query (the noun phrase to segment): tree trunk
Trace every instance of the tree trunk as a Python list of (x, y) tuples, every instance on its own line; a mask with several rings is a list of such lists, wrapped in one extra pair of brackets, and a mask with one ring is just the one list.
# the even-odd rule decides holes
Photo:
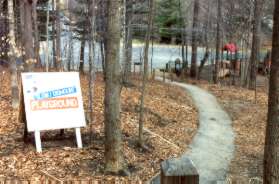
[(217, 27), (216, 44), (216, 48), (215, 65), (213, 77), (213, 80), (216, 85), (218, 82), (219, 65), (220, 57), (220, 52), (221, 38), (220, 31), (221, 33), (221, 28), (220, 26), (222, 15), (221, 9), (222, 5), (222, 0), (217, 0), (217, 10), (218, 8), (217, 13), (218, 11), (217, 20)]
[(191, 67), (190, 74), (191, 78), (196, 78), (197, 74), (197, 58), (198, 40), (198, 29), (199, 9), (199, 0), (195, 0), (194, 3), (194, 10), (193, 19), (192, 36), (192, 50)]
[(69, 28), (69, 36), (68, 40), (69, 38), (68, 43), (69, 43), (68, 46), (68, 56), (67, 67), (67, 71), (71, 71), (71, 66), (73, 58), (73, 38), (72, 23), (71, 25), (72, 19), (72, 15), (70, 11), (69, 13), (69, 21), (70, 19)]
[(46, 28), (46, 42), (47, 42), (45, 54), (46, 56), (45, 58), (46, 72), (50, 71), (49, 70), (49, 14), (50, 0), (48, 0), (47, 5), (47, 13), (46, 17), (47, 15)]
[(120, 113), (120, 101), (121, 83), (120, 60), (119, 56), (120, 48), (120, 44), (121, 24), (120, 20), (121, 16), (121, 0), (107, 0), (108, 9), (107, 32), (106, 40), (107, 46), (105, 56), (106, 60), (105, 81), (105, 100), (104, 98), (105, 106), (105, 145), (105, 171), (108, 173), (118, 173), (123, 169), (124, 165), (123, 161), (122, 142), (121, 124)]
[(148, 22), (148, 26), (145, 41), (144, 60), (144, 64), (143, 79), (141, 91), (140, 107), (139, 122), (139, 145), (142, 147), (144, 147), (143, 128), (144, 118), (144, 109), (145, 91), (146, 85), (148, 78), (148, 64), (149, 54), (148, 56), (149, 50), (149, 42), (152, 28), (153, 18), (153, 6), (154, 0), (149, 0), (149, 11)]
[(126, 4), (125, 21), (125, 60), (123, 77), (123, 81), (124, 85), (129, 85), (131, 76), (132, 55), (132, 28), (133, 10), (133, 0), (126, 0)]
[(185, 63), (183, 63), (184, 66), (183, 67), (185, 71), (184, 73), (186, 78), (188, 74), (188, 42), (187, 38), (188, 40), (186, 27), (185, 25), (185, 31), (184, 29), (185, 36), (184, 34), (185, 42)]
[[(36, 0), (33, 5), (32, 2), (25, 0), (24, 1), (20, 1), (20, 7), (21, 27), (22, 39), (21, 39), (23, 47), (24, 55), (23, 54), (24, 62), (24, 70), (25, 72), (29, 72), (33, 71), (36, 60), (34, 56), (34, 48), (33, 43), (34, 39), (33, 39), (32, 18), (32, 7), (36, 5)], [(22, 87), (21, 90), (19, 93), (20, 95), (19, 114), (18, 121), (25, 124), (24, 131), (24, 141), (28, 140), (27, 139), (27, 125), (26, 121), (24, 103)]]
[(24, 43), (24, 37), (23, 39), (24, 35), (24, 3), (23, 1), (19, 1), (19, 5), (20, 19), (20, 38), (21, 50), (23, 53)]
[(209, 2), (206, 10), (207, 14), (207, 20), (205, 24), (203, 33), (204, 35), (204, 39), (206, 47), (206, 48), (205, 52), (204, 57), (201, 61), (200, 66), (198, 68), (198, 80), (202, 79), (201, 78), (201, 75), (203, 68), (205, 64), (208, 60), (210, 55), (209, 44), (209, 30), (211, 30), (210, 28), (212, 16), (211, 9), (211, 5)]
[[(102, 66), (103, 74), (105, 74), (104, 73), (106, 69), (105, 68), (105, 53), (104, 55), (105, 51), (105, 47), (104, 44), (105, 44), (103, 40), (101, 40), (100, 47), (101, 56)], [(103, 76), (104, 82), (105, 80), (105, 75), (104, 75)]]
[(257, 66), (257, 64), (259, 60), (260, 49), (261, 25), (262, 12), (263, 0), (255, 0), (254, 16), (253, 35), (252, 45), (251, 58), (250, 76), (249, 85), (249, 89), (255, 89), (256, 85)]
[(80, 59), (79, 72), (83, 74), (84, 74), (84, 57), (85, 43), (85, 39), (82, 39), (81, 42), (80, 55)]
[(181, 46), (182, 44), (181, 48), (182, 62), (183, 67), (181, 68), (185, 69), (185, 67), (186, 63), (185, 65), (187, 58), (185, 56), (185, 31), (186, 27), (185, 24), (184, 20), (185, 22), (183, 15), (182, 17), (182, 13), (181, 0), (179, 0), (179, 14), (181, 21), (181, 26), (182, 24), (181, 31)]
[(55, 0), (52, 0), (52, 19), (53, 17), (52, 22), (52, 53), (53, 59), (52, 63), (54, 68), (58, 67), (57, 66), (57, 61), (56, 46), (56, 36), (57, 38), (56, 31), (56, 25), (55, 10), (56, 3)]
[[(93, 45), (93, 41), (89, 41), (89, 59), (88, 57), (89, 65), (89, 81), (88, 85), (89, 101), (89, 109), (88, 107), (89, 113), (88, 119), (89, 123), (89, 126), (92, 127), (93, 119), (94, 118), (93, 113), (93, 106), (94, 86), (94, 74), (93, 63), (94, 57), (93, 53), (94, 53)], [(90, 143), (92, 140), (92, 133), (91, 131), (90, 138)]]
[[(88, 11), (91, 12), (88, 17), (90, 28), (89, 27), (90, 33), (89, 31), (90, 36), (88, 36), (93, 38), (89, 40), (89, 60), (88, 58), (89, 64), (89, 86), (88, 84), (89, 90), (89, 114), (90, 112), (89, 116), (90, 130), (92, 131), (90, 135), (90, 143), (92, 140), (93, 134), (93, 130), (92, 126), (94, 116), (93, 115), (93, 108), (94, 100), (93, 102), (94, 96), (94, 80), (95, 76), (94, 69), (94, 59), (95, 47), (94, 42), (95, 44), (95, 36), (94, 38), (95, 33), (94, 30), (96, 18), (95, 10), (94, 12), (95, 1), (93, 0), (94, 1), (89, 1), (88, 6)], [(85, 44), (85, 39), (84, 41), (84, 46)]]
[(34, 48), (33, 44), (34, 42), (33, 35), (32, 16), (32, 6), (36, 6), (36, 4), (33, 4), (26, 0), (24, 2), (24, 24), (23, 39), (24, 53), (25, 51), (24, 58), (24, 62), (25, 60), (24, 67), (24, 71), (27, 72), (33, 71), (34, 66), (36, 62), (34, 55)]
[(33, 24), (34, 26), (34, 46), (35, 56), (37, 63), (36, 61), (37, 66), (41, 67), (40, 52), (39, 54), (40, 50), (40, 42), (38, 26), (37, 13), (37, 1), (39, 0), (33, 0), (32, 7)]
[(201, 61), (201, 63), (198, 69), (198, 79), (199, 81), (201, 77), (201, 73), (205, 64), (208, 60), (210, 55), (209, 48), (208, 46), (206, 49), (206, 51), (204, 57)]
[[(6, 37), (8, 34), (8, 22), (6, 16), (7, 18), (7, 6), (6, 8), (7, 3), (8, 2), (3, 0), (0, 5), (0, 34), (0, 38), (6, 38)], [(7, 54), (9, 47), (7, 41), (2, 41), (1, 39), (0, 46), (0, 58), (7, 59)]]
[(18, 85), (17, 74), (16, 55), (15, 51), (17, 48), (16, 49), (15, 34), (15, 26), (14, 9), (13, 0), (8, 0), (8, 11), (9, 25), (9, 29), (10, 51), (11, 54), (9, 58), (10, 58), (10, 64), (11, 78), (11, 82), (12, 100), (12, 107), (15, 109), (17, 109), (19, 105), (19, 94)]
[(58, 71), (62, 71), (62, 67), (61, 50), (61, 29), (60, 12), (60, 0), (56, 0), (56, 46), (55, 44), (56, 48), (56, 67)]
[(279, 149), (279, 122), (278, 124), (279, 111), (278, 107), (279, 103), (279, 1), (275, 1), (273, 33), (272, 61), (270, 77), (268, 111), (268, 117), (266, 130), (266, 134), (264, 154), (264, 184), (275, 184), (279, 183), (279, 153), (278, 155)]

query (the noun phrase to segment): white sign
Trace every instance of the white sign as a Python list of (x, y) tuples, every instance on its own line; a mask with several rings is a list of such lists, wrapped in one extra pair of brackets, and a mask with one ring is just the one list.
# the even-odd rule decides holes
[(24, 98), (25, 108), (27, 123), (27, 127), (29, 132), (37, 132), (38, 136), (39, 136), (38, 132), (44, 130), (49, 130), (71, 128), (78, 128), (75, 133), (80, 134), (79, 129), (80, 127), (84, 127), (86, 125), (83, 106), (82, 95), (80, 86), (79, 73), (75, 72), (52, 72), (50, 73), (22, 73), (22, 78)]

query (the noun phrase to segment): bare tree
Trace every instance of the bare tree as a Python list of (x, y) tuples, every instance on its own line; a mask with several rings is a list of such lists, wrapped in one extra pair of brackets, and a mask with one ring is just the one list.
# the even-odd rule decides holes
[(40, 42), (38, 26), (37, 13), (37, 4), (38, 0), (33, 0), (32, 7), (33, 26), (34, 28), (34, 45), (35, 57), (37, 61), (37, 65), (40, 66), (41, 66), (40, 53), (39, 55), (40, 49)]
[(83, 74), (84, 72), (84, 57), (85, 45), (85, 41), (84, 36), (81, 41), (80, 54), (80, 61), (79, 68), (79, 72)]
[(196, 78), (197, 76), (197, 58), (198, 40), (198, 29), (199, 13), (200, 5), (199, 0), (195, 0), (194, 3), (193, 23), (192, 32), (192, 55), (191, 64), (190, 75), (192, 78)]
[[(24, 63), (24, 71), (27, 72), (33, 71), (36, 60), (34, 56), (34, 52), (33, 41), (34, 41), (33, 37), (32, 16), (32, 7), (36, 5), (37, 1), (23, 0), (25, 1), (20, 1), (20, 9), (21, 25), (21, 29), (22, 39), (21, 39), (23, 47), (24, 55), (23, 53)], [(18, 117), (18, 121), (25, 124), (24, 135), (24, 141), (28, 140), (27, 139), (28, 132), (27, 131), (27, 127), (25, 113), (24, 106), (23, 93), (21, 88), (20, 96), (19, 113)]]
[(19, 104), (19, 92), (18, 87), (17, 72), (16, 55), (16, 51), (15, 32), (15, 22), (14, 7), (13, 0), (8, 0), (8, 9), (9, 27), (9, 34), (10, 52), (10, 62), (11, 80), (12, 98), (12, 106), (14, 109), (18, 108)]
[(256, 86), (257, 65), (257, 64), (259, 60), (260, 49), (261, 25), (262, 14), (263, 0), (255, 0), (254, 15), (253, 34), (252, 46), (251, 55), (250, 75), (249, 86), (250, 89), (254, 89)]
[(107, 30), (107, 34), (106, 39), (107, 47), (105, 51), (106, 62), (105, 73), (105, 100), (104, 98), (105, 106), (105, 111), (104, 115), (105, 121), (105, 171), (109, 173), (119, 173), (124, 168), (124, 164), (122, 148), (122, 135), (121, 130), (120, 107), (121, 103), (120, 102), (121, 83), (120, 60), (119, 56), (120, 46), (121, 24), (120, 20), (121, 16), (121, 0), (108, 0), (107, 3), (108, 11)]
[(24, 59), (25, 63), (24, 70), (30, 72), (28, 71), (32, 71), (36, 62), (34, 53), (34, 49), (33, 45), (34, 41), (33, 36), (33, 30), (32, 11), (32, 7), (37, 5), (37, 1), (24, 0), (23, 3), (24, 6), (23, 11), (22, 13), (24, 17), (23, 29), (23, 36), (22, 34), (23, 40), (24, 53)]
[(67, 69), (69, 71), (71, 71), (71, 66), (73, 58), (73, 27), (72, 23), (73, 19), (72, 21), (73, 17), (71, 11), (69, 11), (69, 27), (68, 48)]
[(48, 0), (47, 3), (47, 13), (46, 17), (47, 15), (46, 19), (47, 17), (46, 26), (46, 38), (47, 40), (46, 43), (47, 41), (46, 45), (47, 43), (46, 48), (46, 54), (45, 52), (46, 58), (45, 57), (46, 72), (50, 71), (49, 70), (49, 14), (50, 0)]
[(278, 109), (279, 99), (279, 1), (275, 1), (273, 32), (272, 56), (271, 70), (270, 77), (268, 111), (268, 117), (266, 131), (265, 145), (264, 154), (264, 184), (272, 184), (279, 183), (279, 141), (278, 137), (279, 133), (279, 126), (278, 121), (279, 113)]
[(153, 0), (149, 0), (149, 9), (148, 22), (148, 26), (145, 39), (144, 59), (144, 67), (142, 83), (141, 91), (140, 106), (139, 125), (139, 145), (142, 147), (144, 147), (143, 129), (144, 113), (144, 109), (145, 91), (146, 85), (148, 78), (148, 64), (149, 54), (148, 56), (149, 48), (149, 43), (152, 29), (153, 15), (153, 5), (154, 1)]
[(55, 65), (56, 64), (55, 68), (56, 68), (60, 71), (62, 70), (62, 66), (61, 51), (61, 29), (60, 12), (60, 1), (58, 0), (56, 0), (56, 46), (55, 44), (56, 48), (55, 47), (56, 51), (56, 61)]
[(220, 25), (222, 17), (221, 6), (222, 8), (222, 0), (217, 0), (217, 26), (216, 43), (216, 48), (215, 65), (213, 77), (213, 80), (216, 85), (218, 82), (219, 63), (220, 59), (220, 51), (221, 47), (220, 49), (221, 41), (221, 29)]
[(133, 0), (126, 0), (126, 2), (125, 7), (126, 5), (125, 12), (125, 46), (124, 44), (125, 50), (125, 57), (124, 66), (123, 81), (124, 85), (129, 85), (130, 82), (132, 61), (132, 33), (133, 35), (132, 28), (133, 10)]
[(56, 46), (56, 36), (57, 38), (56, 31), (56, 20), (55, 15), (56, 9), (55, 11), (56, 4), (56, 0), (52, 0), (52, 18), (53, 16), (52, 25), (52, 56), (53, 60), (52, 58), (52, 63), (55, 69), (56, 66), (57, 68), (57, 61)]

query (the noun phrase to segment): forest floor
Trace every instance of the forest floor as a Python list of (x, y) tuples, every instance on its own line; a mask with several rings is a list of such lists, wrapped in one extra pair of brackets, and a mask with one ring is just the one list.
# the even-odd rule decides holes
[[(42, 133), (42, 139), (43, 153), (40, 154), (36, 153), (33, 135), (30, 135), (30, 143), (24, 144), (22, 137), (24, 128), (23, 124), (17, 122), (17, 111), (11, 109), (11, 105), (10, 78), (8, 72), (4, 75), (0, 76), (0, 140), (0, 178), (10, 178), (27, 179), (48, 176), (64, 181), (81, 179), (112, 180), (118, 178), (115, 176), (110, 176), (104, 175), (104, 119), (103, 112), (104, 106), (103, 101), (104, 87), (104, 83), (101, 77), (97, 76), (94, 93), (94, 120), (86, 128), (82, 128), (82, 134), (84, 149), (76, 149), (74, 130), (66, 129), (64, 137), (59, 137), (59, 131), (48, 131)], [(160, 82), (150, 81), (147, 87), (145, 124), (144, 126), (151, 131), (145, 132), (147, 150), (139, 149), (136, 144), (137, 140), (138, 107), (140, 94), (139, 89), (139, 81), (134, 79), (135, 87), (129, 88), (123, 88), (121, 93), (122, 103), (122, 108), (121, 117), (123, 136), (123, 150), (126, 163), (131, 173), (131, 177), (126, 177), (121, 179), (133, 181), (138, 180), (147, 181), (160, 170), (160, 162), (171, 157), (178, 157), (186, 150), (197, 130), (197, 111), (191, 99), (184, 90), (178, 87), (171, 87)], [(81, 76), (81, 83), (83, 94), (85, 111), (88, 109), (88, 82), (87, 77)]]
[[(259, 86), (257, 92), (257, 100), (255, 103), (255, 91), (233, 86), (225, 86), (210, 84), (204, 81), (187, 81), (188, 83), (192, 83), (212, 93), (230, 116), (233, 122), (233, 127), (235, 134), (235, 154), (229, 168), (228, 176), (233, 182), (241, 184), (248, 183), (250, 179), (261, 180), (263, 173), (263, 158), (264, 150), (265, 132), (267, 117), (267, 110), (268, 98), (266, 85)], [(259, 77), (261, 81), (263, 81), (263, 77)]]

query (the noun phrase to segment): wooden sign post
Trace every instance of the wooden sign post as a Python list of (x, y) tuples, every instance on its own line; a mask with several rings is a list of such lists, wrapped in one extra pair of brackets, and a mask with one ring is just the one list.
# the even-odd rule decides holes
[(84, 113), (82, 97), (80, 85), (79, 74), (76, 72), (61, 72), (57, 73), (53, 72), (54, 73), (22, 73), (22, 78), (24, 101), (24, 107), (26, 116), (28, 132), (34, 132), (37, 152), (42, 152), (42, 148), (40, 136), (40, 131), (71, 128), (75, 128), (76, 139), (78, 148), (82, 148), (82, 144), (80, 127), (85, 127), (86, 123)]
[(188, 158), (178, 159), (174, 158), (165, 161), (161, 163), (161, 184), (178, 184), (176, 183), (183, 184), (199, 184), (199, 176), (197, 171), (192, 161)]

